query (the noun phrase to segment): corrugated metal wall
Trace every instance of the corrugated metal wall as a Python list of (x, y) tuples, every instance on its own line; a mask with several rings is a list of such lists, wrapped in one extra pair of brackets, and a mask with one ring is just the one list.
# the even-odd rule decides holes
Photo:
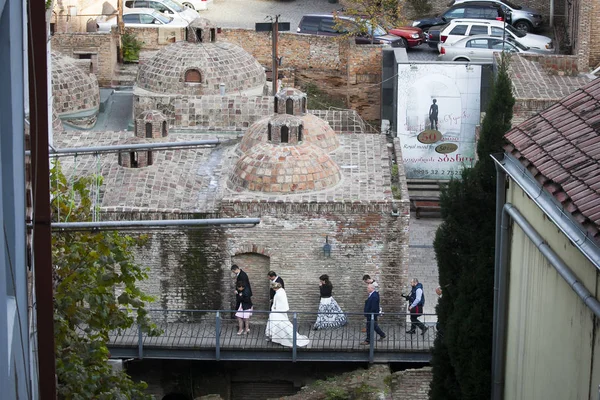
[[(593, 366), (598, 359), (598, 342), (593, 314), (547, 261), (516, 224), (513, 224), (510, 258), (509, 299), (507, 337), (507, 355), (505, 377), (505, 399), (516, 400), (550, 399), (565, 400), (598, 399), (598, 366)], [(524, 193), (512, 184), (506, 200), (516, 206), (519, 210), (567, 264), (592, 293), (597, 295), (598, 273), (596, 269), (544, 215)]]

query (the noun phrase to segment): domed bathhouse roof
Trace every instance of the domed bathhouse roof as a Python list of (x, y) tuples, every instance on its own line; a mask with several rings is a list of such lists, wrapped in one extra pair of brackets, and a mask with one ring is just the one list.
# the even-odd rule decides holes
[(59, 117), (65, 122), (84, 128), (92, 128), (96, 122), (100, 101), (99, 88), (96, 77), (88, 71), (84, 70), (85, 66), (78, 66), (76, 60), (56, 52), (51, 52), (52, 72), (52, 87), (53, 103), (54, 109)]
[(314, 145), (322, 149), (326, 152), (331, 152), (339, 147), (339, 138), (327, 122), (311, 114), (305, 114), (300, 117), (284, 114), (276, 114), (261, 119), (250, 126), (246, 132), (239, 146), (241, 152), (245, 153), (254, 146), (259, 143), (268, 142), (269, 133), (269, 125), (271, 125), (271, 133), (282, 126), (286, 125), (285, 121), (301, 121), (302, 129), (301, 141)]
[(137, 87), (157, 93), (201, 96), (202, 95), (220, 95), (220, 85), (223, 84), (227, 93), (241, 93), (245, 91), (254, 90), (261, 93), (267, 80), (264, 69), (252, 56), (243, 49), (235, 44), (224, 42), (189, 42), (181, 41), (162, 48), (151, 60), (140, 65), (137, 80)]
[(315, 146), (309, 144), (291, 145), (275, 145), (271, 143), (259, 143), (238, 160), (229, 177), (228, 188), (240, 192), (245, 190), (275, 194), (290, 194), (307, 192), (326, 189), (334, 186), (341, 180), (341, 173), (339, 168), (326, 152)]

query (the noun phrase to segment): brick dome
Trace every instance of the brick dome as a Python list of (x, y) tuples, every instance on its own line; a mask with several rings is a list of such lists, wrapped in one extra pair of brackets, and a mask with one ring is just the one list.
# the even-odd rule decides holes
[(280, 90), (275, 96), (274, 108), (276, 113), (284, 114), (288, 114), (300, 116), (306, 113), (307, 103), (307, 97), (306, 93), (292, 87), (288, 87)]
[(275, 114), (259, 120), (250, 126), (244, 135), (240, 144), (239, 149), (242, 153), (245, 153), (258, 143), (268, 142), (268, 128), (269, 124), (277, 123), (282, 119), (287, 119), (296, 118), (302, 122), (303, 130), (302, 138), (304, 142), (315, 145), (326, 152), (331, 152), (339, 147), (339, 140), (336, 134), (327, 122), (311, 114), (305, 114), (299, 117), (283, 114)]
[(243, 49), (235, 44), (224, 42), (209, 42), (195, 43), (180, 41), (163, 48), (150, 60), (140, 65), (136, 83), (138, 87), (157, 93), (189, 95), (220, 95), (220, 83), (224, 84), (227, 93), (236, 93), (252, 89), (262, 89), (266, 82), (265, 69), (248, 53)]
[(79, 67), (76, 60), (53, 51), (51, 54), (52, 71), (51, 80), (52, 84), (53, 108), (59, 117), (73, 124), (87, 128), (92, 127), (95, 123), (99, 108), (100, 99), (99, 92), (99, 88), (96, 77), (89, 72), (89, 59), (87, 65), (83, 64)]
[(326, 152), (315, 146), (307, 143), (296, 145), (275, 145), (271, 143), (258, 143), (239, 159), (229, 177), (228, 188), (240, 192), (245, 190), (277, 194), (291, 194), (322, 190), (336, 185), (341, 180), (341, 173), (339, 168)]

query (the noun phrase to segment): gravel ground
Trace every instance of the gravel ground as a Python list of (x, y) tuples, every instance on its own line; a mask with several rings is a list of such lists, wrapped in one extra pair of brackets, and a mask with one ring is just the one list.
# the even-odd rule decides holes
[[(278, 14), (280, 22), (290, 22), (290, 31), (295, 32), (302, 16), (306, 14), (330, 13), (343, 7), (338, 3), (332, 4), (325, 0), (294, 0), (290, 1), (274, 0), (214, 0), (209, 6), (208, 10), (199, 12), (201, 16), (210, 20), (218, 26), (226, 28), (237, 28), (254, 29), (256, 22), (265, 22)], [(423, 45), (407, 50), (409, 61), (437, 61), (437, 49), (433, 49), (426, 45)]]

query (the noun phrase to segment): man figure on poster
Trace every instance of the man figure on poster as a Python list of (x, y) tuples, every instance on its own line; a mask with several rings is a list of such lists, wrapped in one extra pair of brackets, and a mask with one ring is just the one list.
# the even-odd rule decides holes
[(430, 128), (431, 129), (439, 130), (438, 129), (438, 109), (437, 100), (433, 98), (433, 105), (432, 103), (429, 110)]

